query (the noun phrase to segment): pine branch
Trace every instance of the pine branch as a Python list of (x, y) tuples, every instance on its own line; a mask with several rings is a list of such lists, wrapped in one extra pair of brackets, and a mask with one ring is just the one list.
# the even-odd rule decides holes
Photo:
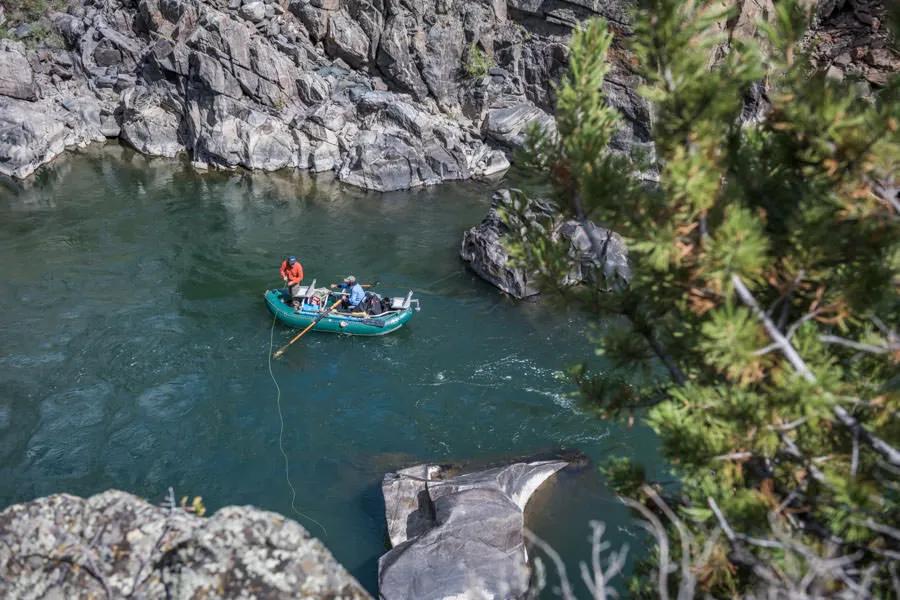
[(753, 312), (761, 321), (766, 331), (794, 368), (807, 381), (813, 383), (817, 380), (812, 372), (790, 343), (761, 308), (755, 299), (738, 275), (734, 274), (732, 278), (732, 282), (739, 297)]
[(653, 331), (648, 327), (639, 326), (635, 307), (629, 305), (621, 313), (628, 318), (635, 327), (635, 331), (643, 337), (654, 353), (660, 360), (669, 372), (674, 381), (681, 386), (687, 384), (687, 378), (684, 373), (672, 357), (653, 335)]
[[(768, 334), (794, 368), (806, 381), (813, 383), (817, 381), (816, 377), (787, 339), (782, 334), (761, 308), (751, 293), (737, 274), (733, 274), (732, 280), (735, 290), (740, 298), (753, 312), (761, 321)], [(880, 454), (893, 466), (900, 466), (900, 451), (867, 430), (839, 404), (835, 403), (832, 408), (839, 421), (854, 434)]]

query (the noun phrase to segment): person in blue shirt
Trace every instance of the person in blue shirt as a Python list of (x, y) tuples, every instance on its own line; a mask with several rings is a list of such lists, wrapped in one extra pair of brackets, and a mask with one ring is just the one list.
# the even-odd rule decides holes
[(366, 297), (365, 291), (352, 274), (344, 279), (343, 283), (338, 285), (332, 284), (332, 288), (338, 287), (346, 292), (348, 295), (344, 297), (342, 304), (342, 309), (352, 311), (364, 310), (364, 304)]

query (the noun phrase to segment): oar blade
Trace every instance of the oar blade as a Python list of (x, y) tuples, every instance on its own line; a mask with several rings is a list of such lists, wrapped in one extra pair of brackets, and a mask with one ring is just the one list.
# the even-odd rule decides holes
[(340, 299), (324, 311), (318, 316), (302, 331), (285, 345), (273, 354), (273, 358), (279, 358), (292, 344), (300, 339), (326, 316), (342, 303), (343, 299)]

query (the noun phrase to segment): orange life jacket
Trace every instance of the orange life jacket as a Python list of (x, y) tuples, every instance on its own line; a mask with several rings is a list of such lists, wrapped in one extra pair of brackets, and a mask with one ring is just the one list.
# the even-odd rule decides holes
[(302, 281), (304, 276), (303, 269), (299, 261), (295, 262), (293, 266), (290, 265), (286, 259), (281, 266), (280, 271), (282, 278), (287, 277), (289, 287), (298, 284)]

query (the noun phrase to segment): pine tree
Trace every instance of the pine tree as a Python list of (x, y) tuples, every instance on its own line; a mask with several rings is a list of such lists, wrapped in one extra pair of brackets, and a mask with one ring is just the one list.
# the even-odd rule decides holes
[[(606, 150), (621, 121), (616, 111), (605, 103), (602, 89), (612, 37), (602, 19), (590, 22), (572, 36), (569, 71), (558, 88), (557, 134), (532, 132), (527, 160), (552, 181), (553, 201), (565, 217), (594, 222), (618, 232), (628, 244), (634, 276), (625, 288), (598, 276), (593, 283), (561, 292), (608, 324), (598, 348), (611, 366), (600, 374), (581, 366), (572, 369), (586, 405), (606, 418), (644, 419), (658, 434), (679, 486), (645, 480), (640, 466), (618, 458), (605, 466), (608, 478), (639, 503), (634, 508), (667, 523), (668, 533), (682, 542), (668, 549), (673, 564), (685, 559), (691, 567), (664, 581), (675, 591), (700, 590), (727, 598), (771, 590), (855, 596), (900, 594), (900, 466), (898, 409), (900, 380), (900, 205), (893, 177), (900, 163), (900, 82), (897, 77), (871, 98), (852, 82), (837, 82), (817, 72), (801, 51), (810, 16), (797, 1), (779, 2), (772, 22), (760, 25), (762, 41), (725, 39), (715, 25), (729, 16), (713, 9), (721, 3), (680, 0), (654, 0), (636, 15), (629, 49), (644, 83), (639, 92), (653, 105), (655, 157), (626, 156)], [(508, 248), (513, 257), (553, 289), (572, 265), (564, 247), (548, 235), (546, 225), (521, 220)], [(747, 93), (764, 80), (770, 108), (759, 123), (740, 119)], [(634, 583), (636, 592), (657, 588), (655, 579), (644, 576)], [(660, 550), (645, 576), (666, 558)], [(658, 182), (640, 178), (658, 168)], [(729, 49), (710, 66), (716, 48)]]

